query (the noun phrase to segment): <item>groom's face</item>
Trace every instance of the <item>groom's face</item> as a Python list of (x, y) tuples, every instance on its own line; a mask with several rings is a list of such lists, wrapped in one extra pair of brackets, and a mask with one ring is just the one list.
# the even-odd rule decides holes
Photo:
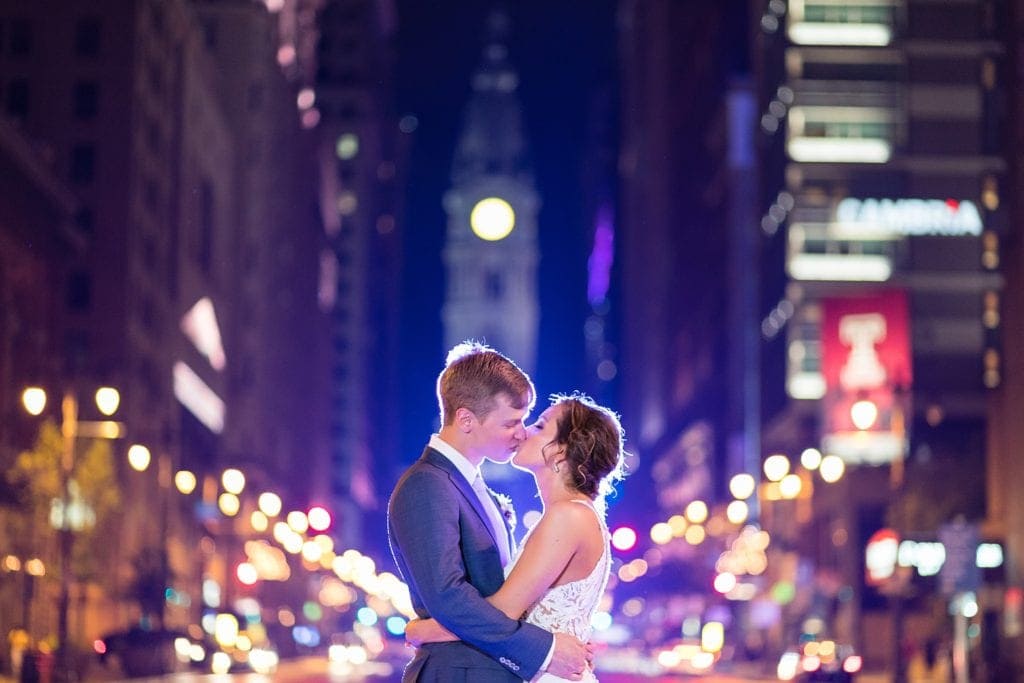
[[(528, 408), (515, 408), (505, 394), (499, 394), (495, 400), (495, 407), (481, 419), (478, 418), (473, 437), (475, 449), (485, 457), (495, 462), (503, 463), (508, 461), (526, 437), (524, 422)], [(522, 401), (523, 405), (528, 405), (528, 401)]]

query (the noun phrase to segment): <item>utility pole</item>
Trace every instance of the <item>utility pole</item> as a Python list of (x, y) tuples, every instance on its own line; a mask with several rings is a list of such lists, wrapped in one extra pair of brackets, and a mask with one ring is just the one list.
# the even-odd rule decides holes
[(73, 541), (70, 516), (71, 498), (69, 488), (75, 459), (75, 441), (78, 429), (78, 401), (71, 391), (65, 393), (62, 402), (62, 423), (63, 447), (60, 471), (61, 495), (61, 511), (59, 535), (59, 548), (61, 572), (58, 605), (58, 630), (57, 671), (62, 680), (70, 680), (70, 654), (68, 646), (68, 618), (70, 598), (71, 568)]

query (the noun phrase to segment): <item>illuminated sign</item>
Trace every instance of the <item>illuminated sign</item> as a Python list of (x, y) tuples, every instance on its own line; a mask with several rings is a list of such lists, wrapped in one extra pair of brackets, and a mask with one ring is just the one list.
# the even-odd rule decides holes
[(845, 198), (838, 203), (835, 213), (834, 235), (838, 237), (843, 235), (863, 239), (872, 237), (933, 235), (950, 236), (980, 235), (983, 229), (983, 223), (977, 206), (969, 200), (909, 199), (871, 199)]
[(894, 530), (886, 528), (877, 531), (870, 537), (865, 549), (865, 556), (866, 584), (874, 586), (879, 586), (894, 575), (897, 564), (900, 538)]
[(176, 399), (211, 431), (218, 434), (224, 430), (225, 405), (221, 398), (184, 362), (178, 361), (173, 365), (173, 388)]
[(881, 464), (903, 456), (905, 447), (904, 406), (912, 381), (907, 298), (903, 292), (892, 291), (870, 296), (822, 300), (821, 342), (822, 346), (822, 368), (826, 391), (821, 403), (823, 418), (822, 450), (851, 463)]
[(181, 329), (201, 354), (207, 358), (213, 368), (218, 371), (222, 371), (227, 363), (221, 339), (220, 331), (212, 301), (207, 297), (203, 297), (183, 316), (180, 323)]

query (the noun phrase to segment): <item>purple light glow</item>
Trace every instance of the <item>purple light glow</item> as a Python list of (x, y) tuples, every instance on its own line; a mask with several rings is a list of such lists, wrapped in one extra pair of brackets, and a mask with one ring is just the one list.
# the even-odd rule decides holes
[(610, 282), (610, 275), (613, 262), (614, 228), (611, 207), (604, 203), (598, 210), (596, 215), (593, 248), (588, 259), (588, 299), (591, 305), (595, 307), (603, 303), (607, 296)]

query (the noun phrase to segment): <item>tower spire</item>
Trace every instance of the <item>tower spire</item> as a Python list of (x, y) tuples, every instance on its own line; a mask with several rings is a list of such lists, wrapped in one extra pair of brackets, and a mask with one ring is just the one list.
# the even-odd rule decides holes
[(527, 372), (534, 370), (539, 318), (536, 278), (537, 256), (537, 215), (540, 203), (532, 174), (522, 122), (522, 109), (517, 93), (519, 77), (509, 60), (507, 43), (511, 28), (508, 14), (499, 8), (490, 14), (482, 33), (484, 45), (480, 62), (472, 78), (472, 91), (464, 113), (463, 125), (454, 154), (450, 188), (444, 198), (448, 227), (444, 256), (447, 272), (447, 291), (443, 314), (447, 346), (469, 338), (486, 341), (516, 360)]
[(464, 114), (464, 125), (458, 141), (452, 167), (452, 183), (457, 184), (466, 178), (483, 174), (501, 174), (532, 179), (526, 142), (522, 124), (522, 109), (518, 96), (519, 75), (508, 60), (508, 38), (511, 32), (511, 21), (507, 12), (501, 8), (494, 8), (488, 17), (484, 32), (484, 45), (480, 62), (472, 78), (472, 92)]

